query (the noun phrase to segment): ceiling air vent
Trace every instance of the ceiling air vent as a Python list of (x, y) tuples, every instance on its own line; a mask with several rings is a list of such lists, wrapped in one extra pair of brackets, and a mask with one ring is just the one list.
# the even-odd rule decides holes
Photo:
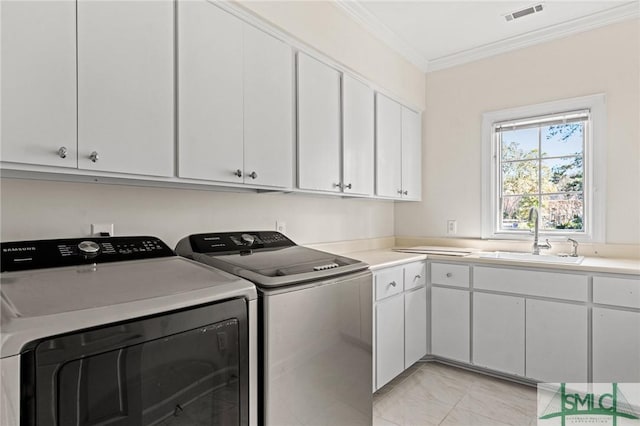
[(506, 21), (510, 21), (529, 15), (543, 11), (543, 4), (539, 4), (534, 6), (529, 7), (504, 15)]

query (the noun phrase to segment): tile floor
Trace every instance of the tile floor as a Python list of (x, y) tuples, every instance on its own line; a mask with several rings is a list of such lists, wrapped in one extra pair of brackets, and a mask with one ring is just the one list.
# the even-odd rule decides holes
[(537, 395), (535, 387), (526, 386), (433, 362), (422, 362), (414, 365), (374, 394), (373, 426), (415, 426), (419, 425), (468, 426), (510, 425), (523, 426), (536, 425), (536, 409)]

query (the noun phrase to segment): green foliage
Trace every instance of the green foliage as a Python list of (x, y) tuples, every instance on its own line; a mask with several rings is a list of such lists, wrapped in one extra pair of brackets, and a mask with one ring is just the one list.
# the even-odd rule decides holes
[(582, 123), (570, 123), (572, 124), (553, 125), (548, 127), (546, 138), (548, 141), (557, 135), (560, 135), (560, 140), (565, 141), (570, 138), (573, 134), (577, 132), (581, 135), (583, 130), (583, 126)]

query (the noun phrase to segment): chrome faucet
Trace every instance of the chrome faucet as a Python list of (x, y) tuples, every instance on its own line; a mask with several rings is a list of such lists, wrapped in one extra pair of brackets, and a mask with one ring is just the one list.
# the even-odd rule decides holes
[(578, 246), (578, 242), (575, 240), (571, 238), (568, 238), (568, 242), (571, 242), (572, 244), (572, 251), (570, 255), (570, 257), (578, 257), (578, 252), (577, 254)]
[(529, 221), (534, 221), (534, 239), (532, 251), (532, 255), (540, 255), (540, 249), (550, 249), (552, 246), (547, 238), (545, 244), (539, 244), (539, 213), (536, 207), (531, 207), (529, 213)]

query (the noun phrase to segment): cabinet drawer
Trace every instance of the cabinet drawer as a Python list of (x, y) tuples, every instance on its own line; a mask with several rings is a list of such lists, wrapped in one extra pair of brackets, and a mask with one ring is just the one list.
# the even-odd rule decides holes
[(414, 262), (404, 266), (404, 289), (407, 290), (425, 285), (426, 281), (426, 262)]
[(593, 299), (594, 303), (599, 303), (640, 309), (640, 279), (605, 277), (599, 277), (597, 276), (593, 278)]
[(520, 270), (483, 267), (474, 267), (474, 288), (481, 289), (514, 293), (524, 295), (530, 295), (571, 300), (588, 301), (588, 276), (532, 270)]
[(380, 300), (395, 294), (401, 293), (403, 290), (403, 267), (394, 267), (377, 271), (374, 276), (375, 277), (376, 297), (375, 295), (376, 300)]
[(466, 265), (457, 265), (438, 263), (431, 263), (431, 283), (461, 287), (469, 287), (469, 267)]

